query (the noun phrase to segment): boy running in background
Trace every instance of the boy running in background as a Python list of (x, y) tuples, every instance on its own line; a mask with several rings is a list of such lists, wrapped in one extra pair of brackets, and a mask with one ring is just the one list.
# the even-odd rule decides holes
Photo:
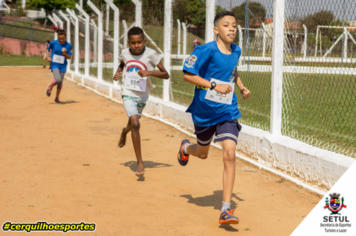
[(239, 224), (239, 219), (233, 215), (234, 210), (229, 209), (233, 188), (235, 176), (235, 153), (238, 136), (242, 126), (237, 122), (237, 118), (241, 117), (241, 113), (238, 109), (237, 98), (234, 92), (235, 83), (246, 100), (250, 96), (250, 92), (242, 83), (237, 71), (237, 64), (242, 51), (239, 46), (232, 44), (236, 35), (236, 20), (233, 12), (225, 11), (216, 15), (214, 21), (214, 32), (217, 38), (216, 41), (211, 42), (196, 48), (194, 52), (186, 59), (183, 69), (185, 81), (196, 85), (194, 97), (192, 102), (187, 111), (191, 113), (195, 128), (195, 132), (198, 144), (190, 144), (189, 139), (183, 139), (177, 156), (179, 163), (183, 166), (187, 165), (190, 155), (203, 159), (207, 159), (211, 141), (214, 135), (215, 142), (221, 142), (224, 166), (223, 179), (223, 199), (219, 223), (224, 224)]
[[(128, 41), (130, 48), (124, 49), (119, 57), (120, 65), (114, 77), (114, 80), (118, 81), (123, 71), (124, 71), (122, 90), (123, 105), (129, 118), (127, 125), (122, 131), (118, 145), (121, 148), (126, 144), (126, 136), (131, 130), (131, 135), (136, 156), (137, 162), (137, 166), (136, 175), (144, 175), (144, 166), (141, 151), (140, 132), (139, 134), (140, 124), (139, 120), (149, 97), (149, 91), (153, 88), (149, 77), (152, 76), (163, 79), (168, 79), (169, 75), (161, 63), (160, 64), (161, 57), (155, 50), (145, 47), (146, 40), (142, 29), (138, 27), (133, 27), (128, 32)], [(156, 65), (161, 72), (154, 72)]]
[(70, 59), (73, 54), (72, 49), (72, 45), (66, 41), (66, 33), (63, 29), (58, 29), (57, 32), (58, 36), (58, 40), (55, 40), (50, 42), (48, 51), (52, 50), (51, 51), (51, 57), (48, 57), (48, 59), (51, 64), (50, 68), (54, 75), (54, 79), (52, 83), (48, 85), (46, 93), (48, 97), (51, 95), (52, 90), (54, 86), (58, 86), (57, 87), (55, 102), (60, 105), (59, 97), (63, 84), (64, 77), (66, 72), (67, 60)]
[(49, 46), (50, 42), (48, 39), (45, 43), (45, 48), (43, 60), (43, 68), (46, 68), (46, 60), (48, 61), (49, 50)]

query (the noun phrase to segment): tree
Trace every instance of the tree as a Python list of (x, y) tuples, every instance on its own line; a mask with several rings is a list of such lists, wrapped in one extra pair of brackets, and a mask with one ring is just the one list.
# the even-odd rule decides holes
[(223, 8), (219, 5), (218, 4), (215, 8), (215, 14), (217, 14), (221, 12), (225, 11), (227, 10)]
[(305, 25), (307, 28), (309, 33), (310, 32), (316, 32), (317, 26), (320, 25), (330, 25), (334, 18), (334, 14), (330, 11), (320, 11), (313, 14), (310, 14), (301, 20), (301, 23)]
[(199, 28), (203, 27), (205, 26), (206, 10), (206, 4), (205, 0), (189, 0), (187, 6), (186, 5), (187, 15), (187, 22), (193, 24)]
[[(50, 15), (51, 11), (54, 10), (64, 10), (67, 8), (74, 8), (75, 6), (75, 2), (72, 0), (30, 0), (30, 2), (31, 6), (32, 6), (39, 9), (42, 8), (45, 10), (47, 16)], [(47, 17), (45, 20), (44, 26), (45, 26), (47, 22)]]
[[(265, 20), (266, 14), (266, 10), (265, 8), (261, 3), (257, 2), (249, 2), (248, 7), (248, 14), (249, 26), (259, 23), (259, 24)], [(234, 12), (238, 24), (243, 25), (245, 25), (246, 5), (246, 3), (243, 3), (239, 6), (237, 6), (232, 9), (232, 12)]]

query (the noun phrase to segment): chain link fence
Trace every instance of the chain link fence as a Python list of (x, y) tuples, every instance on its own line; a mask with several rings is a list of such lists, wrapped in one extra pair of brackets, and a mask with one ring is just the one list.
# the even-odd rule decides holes
[(282, 126), (282, 134), (297, 139), (317, 147), (350, 156), (355, 157), (356, 153), (355, 123), (356, 117), (356, 71), (355, 67), (356, 59), (354, 52), (356, 45), (356, 2), (352, 0), (329, 1), (325, 0), (314, 1), (292, 0), (285, 0), (285, 31), (284, 54), (284, 64)]

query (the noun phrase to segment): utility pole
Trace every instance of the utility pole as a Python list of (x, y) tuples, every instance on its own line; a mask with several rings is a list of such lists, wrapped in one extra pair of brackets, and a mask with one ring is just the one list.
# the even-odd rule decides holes
[(230, 11), (232, 11), (232, 0), (230, 0)]

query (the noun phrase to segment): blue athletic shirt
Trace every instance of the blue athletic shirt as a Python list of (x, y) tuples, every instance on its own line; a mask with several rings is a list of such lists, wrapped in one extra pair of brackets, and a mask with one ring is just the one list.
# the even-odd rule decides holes
[[(231, 44), (232, 52), (230, 55), (224, 54), (218, 48), (216, 41), (198, 46), (195, 50), (186, 60), (183, 68), (183, 72), (188, 72), (199, 76), (209, 81), (212, 78), (223, 81), (233, 83), (235, 78), (235, 74), (237, 69), (237, 65), (241, 52), (241, 48), (235, 44)], [(209, 88), (199, 86), (195, 86), (195, 92), (193, 100), (191, 104), (186, 111), (192, 114), (193, 121), (195, 125), (202, 127), (212, 126), (228, 120), (235, 120), (242, 116), (238, 109), (237, 98), (235, 94), (233, 96), (232, 105), (224, 104), (204, 99)]]
[(66, 57), (63, 64), (53, 62), (53, 55), (55, 54), (63, 57), (62, 48), (66, 48), (67, 52), (67, 54), (71, 56), (73, 55), (72, 46), (70, 43), (66, 42), (65, 43), (61, 45), (58, 41), (59, 40), (53, 40), (55, 41), (51, 41), (49, 47), (49, 52), (52, 48), (51, 59), (52, 59), (51, 66), (51, 70), (58, 68), (60, 72), (66, 72), (67, 61)]

